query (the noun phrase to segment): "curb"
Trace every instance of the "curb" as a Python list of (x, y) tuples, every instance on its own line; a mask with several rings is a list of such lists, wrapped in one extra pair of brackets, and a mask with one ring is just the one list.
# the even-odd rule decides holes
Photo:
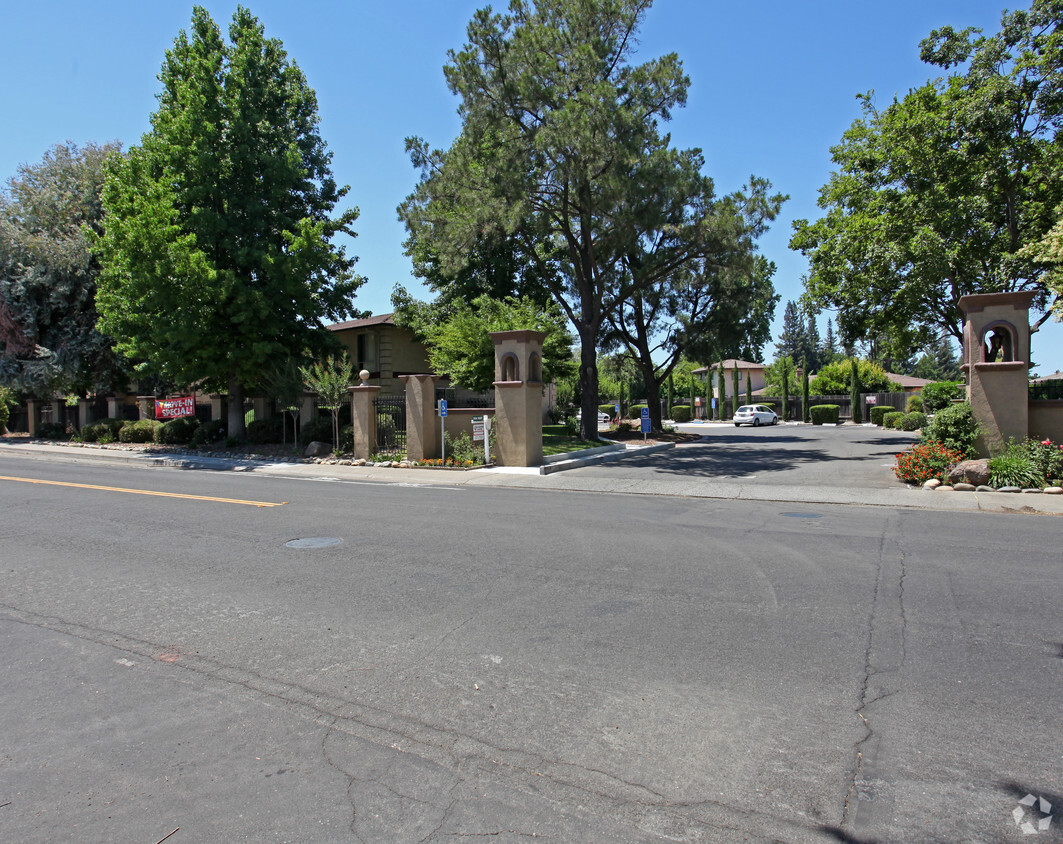
[[(609, 446), (587, 450), (586, 456), (559, 460), (540, 466), (539, 474), (544, 475), (601, 463), (610, 462), (631, 456), (650, 454), (675, 448), (676, 443), (660, 443), (652, 446), (623, 447)], [(566, 457), (564, 454), (556, 457)]]

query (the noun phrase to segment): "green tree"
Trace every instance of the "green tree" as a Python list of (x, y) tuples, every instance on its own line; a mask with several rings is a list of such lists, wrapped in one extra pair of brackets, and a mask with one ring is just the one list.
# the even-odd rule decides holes
[(923, 61), (955, 72), (918, 88), (880, 111), (873, 105), (871, 93), (861, 97), (865, 117), (855, 122), (832, 152), (836, 169), (818, 201), (827, 214), (816, 222), (796, 221), (791, 246), (810, 258), (811, 272), (804, 297), (813, 306), (838, 308), (840, 333), (848, 339), (885, 334), (893, 347), (888, 355), (899, 358), (932, 341), (941, 328), (962, 341), (962, 317), (956, 302), (965, 294), (1034, 289), (1035, 307), (1046, 311), (1034, 328), (1043, 322), (1053, 290), (1038, 260), (1022, 248), (1043, 238), (1055, 221), (1063, 196), (1059, 134), (1063, 119), (1063, 55), (1059, 41), (1063, 7), (1057, 0), (1034, 0), (1030, 10), (1004, 13), (999, 34), (978, 38), (975, 30), (938, 29), (921, 43)]
[(106, 158), (119, 150), (118, 144), (88, 144), (82, 147), (67, 142), (49, 149), (38, 164), (22, 165), (0, 193), (0, 379), (19, 390), (43, 398), (62, 393), (110, 391), (123, 387), (127, 379), (125, 362), (111, 350), (111, 341), (96, 329), (97, 315), (95, 301), (100, 266), (91, 252), (89, 232), (98, 232), (103, 215), (100, 199)]
[(690, 181), (683, 153), (672, 151), (657, 126), (685, 101), (688, 81), (675, 54), (634, 66), (629, 63), (649, 0), (537, 0), (511, 0), (506, 15), (478, 10), (467, 28), (467, 44), (451, 54), (444, 72), (451, 91), (461, 98), (462, 132), (447, 151), (431, 151), (423, 140), (409, 139), (407, 146), (423, 178), (400, 209), (414, 244), (427, 242), (444, 275), (459, 272), (484, 238), (512, 241), (574, 326), (580, 343), (581, 435), (596, 440), (597, 345), (604, 316), (612, 303), (628, 299), (631, 279), (618, 268), (639, 232), (654, 231), (675, 205), (675, 192)]
[(552, 302), (542, 305), (529, 298), (518, 299), (511, 297), (501, 300), (482, 295), (467, 303), (462, 301), (424, 303), (415, 300), (400, 286), (392, 295), (396, 324), (409, 328), (428, 348), (430, 361), (435, 372), (448, 377), (454, 385), (477, 391), (490, 390), (495, 378), (495, 357), (490, 332), (526, 329), (545, 332), (542, 361), (544, 383), (559, 381), (571, 376), (575, 369), (571, 348), (571, 337), (566, 329), (566, 319)]
[(317, 394), (319, 398), (319, 406), (329, 410), (333, 421), (333, 448), (338, 451), (339, 447), (339, 413), (348, 396), (352, 377), (353, 365), (345, 352), (339, 356), (330, 356), (322, 362), (317, 362), (309, 366), (300, 367), (300, 373), (308, 390)]
[(852, 361), (856, 361), (858, 380), (863, 392), (872, 393), (897, 391), (901, 389), (900, 385), (890, 380), (885, 370), (877, 364), (863, 359), (852, 358), (839, 360), (822, 367), (810, 383), (810, 389), (813, 395), (844, 395), (850, 392), (852, 380)]
[(851, 405), (851, 414), (852, 422), (856, 424), (863, 423), (861, 400), (862, 385), (858, 363), (856, 358), (850, 358), (850, 381), (849, 385)]
[(162, 65), (158, 110), (152, 116), (152, 129), (125, 159), (112, 157), (103, 198), (107, 216), (99, 247), (104, 269), (97, 298), (101, 331), (117, 339), (119, 352), (147, 362), (149, 369), (183, 384), (198, 383), (209, 389), (229, 389), (229, 434), (243, 435), (242, 395), (276, 359), (319, 354), (335, 344), (323, 324), (355, 315), (349, 302), (363, 280), (353, 273), (354, 260), (331, 241), (338, 232), (351, 235), (357, 209), (330, 216), (348, 190), (337, 186), (330, 173), (331, 156), (319, 133), (316, 96), (297, 66), (289, 60), (279, 40), (265, 38), (262, 25), (243, 7), (236, 9), (227, 44), (205, 9), (194, 8), (191, 33), (180, 32)]
[(799, 388), (796, 372), (797, 367), (792, 357), (788, 356), (777, 356), (773, 362), (765, 367), (765, 382), (764, 395), (773, 396), (780, 396), (784, 394), (784, 386), (787, 395), (792, 394), (796, 395)]

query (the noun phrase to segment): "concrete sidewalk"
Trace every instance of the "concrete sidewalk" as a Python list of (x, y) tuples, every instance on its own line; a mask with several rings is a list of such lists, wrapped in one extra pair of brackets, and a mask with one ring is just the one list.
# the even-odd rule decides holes
[(820, 504), (874, 506), (931, 510), (1063, 516), (1063, 495), (932, 491), (900, 485), (887, 489), (867, 489), (818, 485), (749, 484), (733, 479), (667, 477), (648, 480), (624, 475), (624, 456), (649, 453), (640, 449), (608, 456), (613, 460), (608, 477), (561, 470), (541, 475), (539, 468), (520, 469), (494, 468), (464, 471), (425, 468), (409, 469), (352, 466), (333, 464), (272, 462), (81, 445), (63, 445), (33, 441), (0, 441), (0, 456), (39, 458), (50, 462), (146, 468), (242, 472), (273, 477), (361, 484), (428, 485), (454, 487), (508, 487), (581, 492), (778, 502), (804, 506)]

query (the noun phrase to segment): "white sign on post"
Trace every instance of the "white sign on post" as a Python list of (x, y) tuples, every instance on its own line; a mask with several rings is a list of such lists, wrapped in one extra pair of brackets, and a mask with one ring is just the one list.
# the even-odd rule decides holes
[(474, 442), (479, 442), (484, 440), (485, 436), (485, 416), (472, 416), (472, 438)]

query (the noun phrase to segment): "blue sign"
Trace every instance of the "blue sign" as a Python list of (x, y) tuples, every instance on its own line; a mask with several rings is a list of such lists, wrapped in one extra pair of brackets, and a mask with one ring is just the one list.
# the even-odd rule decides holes
[(641, 418), (644, 419), (649, 419), (649, 416), (648, 407), (643, 407), (641, 410)]
[(648, 434), (651, 430), (651, 424), (649, 416), (648, 408), (642, 408), (641, 413), (641, 433)]
[(447, 400), (443, 399), (439, 399), (439, 415), (442, 417), (446, 417), (448, 414), (448, 409)]
[(615, 411), (615, 415), (619, 417), (620, 411), (620, 404), (615, 402), (614, 407)]

